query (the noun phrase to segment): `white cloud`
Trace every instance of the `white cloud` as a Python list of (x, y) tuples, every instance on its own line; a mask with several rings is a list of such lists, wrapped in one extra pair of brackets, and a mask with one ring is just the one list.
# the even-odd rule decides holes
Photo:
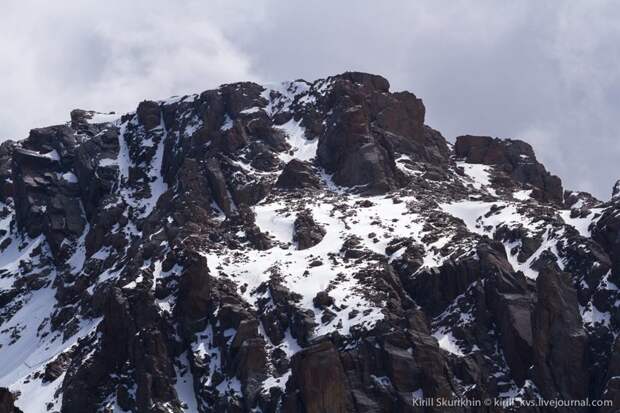
[(0, 18), (3, 33), (0, 37), (0, 49), (2, 53), (0, 100), (4, 103), (0, 114), (0, 132), (7, 137), (23, 137), (29, 128), (66, 121), (70, 110), (76, 107), (100, 110), (131, 111), (143, 98), (163, 98), (171, 95), (200, 91), (214, 87), (221, 83), (254, 78), (250, 73), (247, 57), (225, 38), (217, 25), (217, 9), (207, 6), (202, 2), (175, 2), (138, 0), (129, 2), (111, 1), (106, 2), (71, 0), (60, 3), (43, 1), (11, 2)]

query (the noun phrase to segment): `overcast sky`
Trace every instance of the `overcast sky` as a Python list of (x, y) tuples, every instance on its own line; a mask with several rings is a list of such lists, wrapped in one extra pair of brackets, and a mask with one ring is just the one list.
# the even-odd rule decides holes
[(423, 99), (427, 108), (427, 123), (439, 130), (450, 140), (467, 132), (529, 141), (549, 170), (561, 176), (567, 188), (590, 191), (608, 200), (613, 182), (620, 177), (620, 125), (620, 3), (615, 1), (392, 1), (299, 1), (111, 0), (102, 1), (80, 0), (2, 0), (0, 19), (0, 139), (23, 138), (31, 128), (66, 121), (71, 108), (125, 111), (134, 109), (139, 100), (202, 91), (223, 83), (241, 80), (272, 81), (302, 78), (309, 80), (353, 69), (381, 74), (390, 80), (393, 90), (410, 90)]

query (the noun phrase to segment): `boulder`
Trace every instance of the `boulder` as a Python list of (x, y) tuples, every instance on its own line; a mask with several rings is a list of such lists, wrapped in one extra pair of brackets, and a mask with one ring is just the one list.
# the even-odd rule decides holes
[(522, 274), (497, 271), (485, 282), (485, 293), (488, 303), (496, 322), (504, 355), (515, 382), (522, 386), (529, 377), (529, 370), (533, 361), (532, 344), (532, 324), (531, 320), (536, 298), (528, 289), (526, 281)]
[(276, 188), (287, 190), (304, 190), (321, 189), (321, 184), (320, 179), (316, 176), (309, 163), (297, 159), (293, 159), (287, 163), (278, 178), (275, 185)]
[(322, 240), (326, 233), (325, 228), (314, 221), (312, 214), (309, 210), (302, 210), (297, 216), (294, 222), (293, 233), (293, 241), (297, 243), (298, 250), (302, 250), (310, 248), (318, 244)]
[(335, 302), (334, 298), (326, 291), (319, 291), (315, 296), (313, 299), (313, 303), (316, 308), (322, 309), (330, 306), (334, 304)]
[(279, 167), (281, 162), (277, 155), (266, 145), (261, 142), (254, 142), (250, 145), (248, 157), (249, 157), (251, 166), (261, 171), (270, 172), (275, 171)]
[(23, 412), (14, 405), (15, 399), (14, 395), (6, 388), (0, 388), (0, 413), (21, 413)]

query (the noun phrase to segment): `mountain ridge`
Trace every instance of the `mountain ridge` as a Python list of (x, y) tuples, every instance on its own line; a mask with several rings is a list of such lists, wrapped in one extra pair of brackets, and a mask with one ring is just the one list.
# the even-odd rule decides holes
[[(232, 83), (194, 95), (140, 103), (135, 111), (121, 116), (74, 109), (69, 124), (33, 129), (26, 140), (0, 144), (0, 199), (2, 203), (0, 253), (0, 385), (12, 390), (22, 411), (245, 412), (345, 412), (422, 411), (413, 401), (427, 397), (478, 399), (609, 399), (620, 404), (620, 365), (617, 360), (620, 286), (620, 217), (617, 191), (604, 203), (586, 193), (564, 190), (560, 179), (538, 162), (531, 146), (523, 141), (460, 135), (453, 146), (426, 124), (423, 101), (410, 92), (392, 92), (385, 77), (357, 72), (349, 72), (311, 82), (300, 80), (267, 87), (251, 82)], [(514, 406), (489, 411), (546, 411)], [(2, 404), (11, 405), (13, 396), (2, 397)]]

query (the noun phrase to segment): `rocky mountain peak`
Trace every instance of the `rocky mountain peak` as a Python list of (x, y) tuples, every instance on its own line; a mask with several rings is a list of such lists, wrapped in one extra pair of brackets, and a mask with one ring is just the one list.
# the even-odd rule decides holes
[[(584, 192), (564, 191), (560, 179), (549, 173), (524, 141), (465, 135), (450, 146), (440, 133), (425, 124), (425, 104), (411, 92), (391, 92), (388, 80), (378, 75), (350, 72), (312, 81), (299, 80), (269, 85), (241, 81), (197, 94), (139, 103), (135, 111), (121, 115), (74, 109), (67, 124), (33, 129), (25, 140), (0, 144), (0, 409), (30, 412), (377, 412), (412, 411), (414, 398), (533, 400), (540, 398), (606, 398), (620, 403), (620, 365), (617, 360), (620, 313), (620, 222), (617, 202), (602, 202)], [(513, 404), (507, 411), (531, 411)]]

